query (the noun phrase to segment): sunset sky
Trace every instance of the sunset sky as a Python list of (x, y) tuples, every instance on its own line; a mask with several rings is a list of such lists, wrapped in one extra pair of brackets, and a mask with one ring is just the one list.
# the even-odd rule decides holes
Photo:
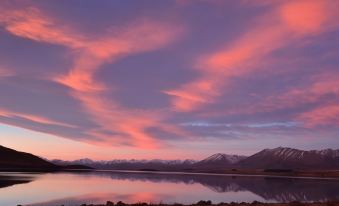
[(302, 0), (288, 1), (246, 0), (233, 1), (217, 0), (170, 0), (166, 1), (148, 0), (117, 0), (113, 1), (77, 0), (2, 0), (0, 4), (0, 145), (36, 154), (47, 158), (72, 159), (84, 158), (101, 159), (199, 159), (218, 152), (233, 154), (252, 154), (262, 149), (283, 146), (305, 149), (339, 148), (339, 0)]

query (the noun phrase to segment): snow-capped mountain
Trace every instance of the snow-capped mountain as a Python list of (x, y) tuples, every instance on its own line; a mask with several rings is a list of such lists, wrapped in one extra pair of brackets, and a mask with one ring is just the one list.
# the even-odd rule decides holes
[(283, 147), (279, 147), (274, 149), (266, 149), (259, 152), (239, 162), (238, 165), (241, 167), (249, 168), (272, 169), (326, 169), (330, 169), (339, 168), (339, 150), (325, 149), (327, 150), (313, 150), (307, 151), (290, 148)]
[(51, 162), (58, 165), (73, 165), (75, 164), (80, 165), (84, 165), (98, 169), (103, 169), (126, 170), (173, 170), (189, 168), (197, 161), (188, 159), (186, 160), (163, 160), (159, 159), (147, 160), (140, 160), (132, 159), (128, 160), (124, 159), (118, 159), (106, 161), (96, 161), (85, 158), (87, 159), (82, 159), (71, 161), (56, 160), (52, 160)]
[(90, 159), (86, 158), (85, 159), (81, 159), (72, 161), (68, 161), (60, 160), (56, 159), (51, 161), (53, 163), (59, 165), (68, 165), (72, 164), (81, 165), (90, 165), (96, 162)]
[(249, 157), (238, 155), (233, 155), (218, 153), (200, 161), (190, 160), (163, 160), (159, 159), (147, 160), (142, 160), (130, 159), (132, 160), (119, 159), (107, 161), (96, 161), (89, 159), (81, 159), (72, 161), (52, 160), (51, 162), (58, 165), (83, 165), (99, 169), (128, 170), (155, 170), (170, 171), (201, 170), (216, 170), (241, 168), (252, 169), (307, 169), (311, 170), (318, 169), (339, 169), (339, 150), (326, 149), (324, 150), (313, 150), (307, 151), (283, 147), (279, 147), (274, 149), (265, 149)]
[(207, 169), (205, 168), (222, 169), (231, 167), (238, 162), (246, 158), (246, 156), (234, 155), (225, 154), (221, 153), (218, 153), (213, 155), (194, 164), (195, 167), (202, 168)]
[(245, 156), (235, 155), (231, 155), (220, 153), (216, 153), (218, 154), (215, 154), (201, 161), (202, 162), (213, 162), (224, 161), (228, 162), (232, 164), (236, 163), (245, 158), (247, 157)]

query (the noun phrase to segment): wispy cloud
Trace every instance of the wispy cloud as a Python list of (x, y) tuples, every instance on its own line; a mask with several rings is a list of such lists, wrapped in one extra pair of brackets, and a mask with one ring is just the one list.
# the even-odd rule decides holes
[(6, 117), (9, 118), (20, 118), (36, 123), (48, 125), (60, 126), (65, 127), (76, 128), (76, 126), (53, 120), (49, 119), (45, 117), (39, 116), (32, 114), (19, 113), (19, 112), (8, 111), (4, 109), (0, 109), (0, 116)]
[(191, 127), (204, 127), (208, 128), (209, 127), (213, 127), (236, 128), (242, 127), (255, 128), (261, 128), (280, 127), (294, 127), (299, 125), (299, 123), (297, 122), (270, 122), (262, 123), (246, 124), (242, 124), (218, 123), (211, 122), (205, 121), (195, 121), (193, 122), (189, 122), (181, 123), (182, 126)]
[(304, 122), (306, 126), (310, 127), (319, 126), (328, 126), (328, 125), (332, 126), (339, 127), (339, 105), (337, 104), (328, 104), (330, 105), (326, 105), (318, 107), (310, 111), (305, 112), (298, 116), (298, 119)]
[[(337, 143), (338, 126), (337, 122), (339, 97), (338, 55), (338, 2), (333, 0), (263, 1), (212, 1), (193, 1), (162, 3), (135, 2), (136, 6), (123, 2), (117, 8), (114, 3), (95, 2), (96, 7), (84, 2), (80, 9), (50, 2), (0, 2), (0, 9), (0, 118), (1, 123), (97, 145), (112, 146), (124, 155), (132, 156), (143, 152), (148, 157), (166, 152), (169, 156), (178, 153), (200, 154), (202, 147), (207, 154), (215, 150), (212, 145), (229, 150), (232, 145), (246, 145), (255, 151), (264, 144), (268, 147), (281, 143), (289, 144), (288, 139), (309, 137), (329, 140), (322, 145)], [(112, 148), (97, 147), (109, 152)]]
[[(144, 19), (132, 23), (126, 26), (117, 28), (102, 37), (90, 38), (78, 32), (72, 30), (41, 12), (36, 8), (31, 8), (17, 10), (1, 13), (0, 20), (8, 31), (17, 36), (47, 43), (62, 45), (72, 50), (76, 53), (74, 58), (74, 62), (72, 67), (67, 74), (54, 77), (55, 81), (67, 86), (71, 89), (70, 94), (76, 99), (80, 101), (87, 113), (91, 115), (96, 122), (103, 130), (110, 131), (119, 135), (111, 135), (101, 134), (92, 130), (88, 133), (93, 135), (105, 142), (109, 142), (113, 144), (121, 144), (134, 145), (140, 147), (152, 148), (158, 145), (157, 139), (145, 131), (149, 127), (159, 127), (165, 131), (176, 132), (181, 131), (172, 126), (161, 123), (161, 117), (163, 115), (156, 112), (129, 110), (115, 100), (108, 100), (104, 98), (106, 89), (104, 83), (99, 81), (94, 78), (95, 73), (106, 63), (111, 62), (131, 54), (150, 51), (160, 48), (175, 40), (182, 31), (180, 26), (167, 23)], [(41, 117), (23, 115), (19, 116), (41, 123), (56, 123)]]
[[(85, 38), (73, 33), (70, 29), (65, 26), (61, 26), (60, 22), (56, 22), (45, 16), (38, 9), (33, 7), (22, 9), (18, 9), (2, 10), (0, 17), (0, 21), (5, 27), (8, 31), (18, 36), (37, 41), (48, 42), (48, 43), (64, 45), (65, 46), (75, 48), (80, 48), (84, 46)], [(57, 24), (59, 27), (57, 30), (55, 27)]]
[[(327, 125), (337, 125), (335, 122), (336, 111), (335, 107), (339, 97), (339, 78), (338, 74), (332, 72), (328, 73), (324, 72), (324, 73), (316, 75), (309, 79), (308, 82), (300, 86), (296, 86), (286, 92), (273, 95), (266, 98), (258, 104), (254, 104), (243, 110), (242, 112), (254, 113), (259, 112), (269, 112), (277, 110), (290, 109), (305, 107), (305, 105), (311, 105), (310, 109), (305, 108), (301, 111), (296, 113), (294, 118), (308, 126)], [(320, 114), (322, 110), (325, 114)]]
[(260, 66), (260, 62), (265, 60), (269, 54), (281, 48), (298, 39), (311, 35), (323, 32), (333, 27), (334, 22), (333, 18), (336, 14), (329, 1), (307, 1), (289, 2), (289, 1), (278, 5), (270, 11), (259, 17), (248, 31), (234, 42), (222, 49), (211, 54), (207, 54), (199, 60), (197, 64), (200, 71), (200, 77), (194, 81), (186, 84), (177, 89), (165, 91), (165, 93), (173, 97), (172, 102), (174, 108), (179, 111), (192, 111), (204, 105), (214, 102), (221, 93), (225, 93), (230, 83), (229, 79), (235, 77), (241, 76), (256, 72), (265, 72)]

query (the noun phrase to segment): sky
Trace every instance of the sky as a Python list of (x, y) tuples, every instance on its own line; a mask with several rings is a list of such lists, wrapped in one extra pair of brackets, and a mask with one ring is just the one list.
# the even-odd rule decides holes
[(199, 159), (218, 152), (233, 154), (250, 155), (263, 149), (282, 146), (308, 150), (314, 149), (339, 148), (339, 2), (335, 0), (298, 0), (290, 1), (244, 0), (234, 1), (212, 0), (137, 0), (96, 1), (92, 0), (5, 0), (0, 2), (0, 145), (32, 153), (48, 158), (72, 160), (86, 157), (99, 160), (118, 159)]

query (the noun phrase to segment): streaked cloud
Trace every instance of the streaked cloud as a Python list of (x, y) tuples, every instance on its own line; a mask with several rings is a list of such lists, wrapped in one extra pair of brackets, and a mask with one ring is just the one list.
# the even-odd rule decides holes
[[(286, 146), (294, 139), (297, 144), (311, 148), (323, 140), (322, 148), (338, 144), (338, 123), (339, 86), (338, 63), (339, 45), (338, 2), (330, 0), (264, 1), (181, 1), (157, 2), (137, 1), (134, 7), (125, 2), (96, 2), (96, 8), (86, 2), (79, 8), (50, 1), (32, 1), (23, 2), (0, 2), (0, 123), (37, 132), (43, 135), (52, 136), (66, 142), (73, 141), (73, 149), (77, 142), (89, 150), (103, 150), (106, 156), (111, 149), (130, 157), (137, 155), (147, 158), (164, 153), (177, 158), (187, 153), (194, 157), (215, 152), (215, 148), (232, 151), (234, 146), (244, 153), (256, 151), (261, 147)], [(30, 140), (23, 139), (21, 145)], [(306, 143), (303, 139), (313, 139)]]
[(310, 127), (317, 126), (332, 125), (336, 127), (339, 127), (339, 105), (337, 104), (329, 104), (331, 105), (327, 105), (316, 108), (310, 111), (308, 111), (298, 116), (298, 120), (299, 119), (305, 122), (306, 126), (312, 126)]
[(184, 85), (178, 89), (165, 91), (165, 93), (173, 97), (172, 103), (175, 109), (181, 111), (190, 111), (212, 102), (219, 96), (223, 89), (227, 90), (229, 78), (237, 77), (249, 74), (255, 72), (265, 72), (261, 67), (260, 61), (265, 61), (269, 54), (305, 36), (323, 32), (332, 27), (327, 24), (336, 24), (332, 19), (336, 14), (336, 10), (332, 9), (330, 3), (326, 1), (299, 1), (297, 2), (287, 1), (261, 16), (254, 21), (254, 26), (225, 48), (211, 54), (207, 54), (196, 64), (201, 72), (200, 77), (194, 81)]
[(10, 10), (3, 9), (0, 17), (0, 21), (5, 27), (8, 31), (16, 35), (21, 37), (38, 41), (46, 42), (54, 44), (60, 44), (69, 47), (76, 48), (80, 48), (84, 46), (82, 42), (86, 40), (81, 38), (84, 38), (76, 35), (78, 34), (74, 34), (66, 27), (62, 26), (62, 28), (56, 29), (55, 28), (56, 25), (60, 25), (60, 23), (54, 22), (42, 14), (38, 9), (33, 7), (22, 9), (8, 9)]
[[(88, 38), (81, 34), (69, 30), (64, 26), (47, 16), (42, 14), (37, 8), (28, 8), (28, 9), (12, 11), (8, 13), (4, 13), (1, 19), (5, 24), (6, 29), (14, 35), (33, 40), (62, 45), (68, 47), (76, 52), (74, 59), (74, 65), (66, 75), (55, 77), (54, 80), (71, 88), (70, 95), (81, 102), (87, 113), (91, 115), (97, 124), (104, 130), (119, 134), (120, 135), (111, 135), (101, 134), (95, 131), (90, 131), (89, 134), (101, 139), (101, 142), (105, 142), (117, 144), (135, 145), (141, 147), (155, 147), (158, 143), (155, 138), (146, 132), (146, 128), (157, 126), (165, 130), (171, 129), (171, 132), (180, 131), (172, 126), (167, 126), (159, 121), (160, 114), (155, 115), (151, 112), (128, 111), (115, 100), (106, 101), (103, 97), (106, 89), (103, 83), (94, 79), (95, 72), (97, 72), (103, 64), (114, 61), (130, 54), (149, 51), (159, 48), (174, 40), (182, 30), (180, 26), (176, 26), (144, 19), (124, 27), (120, 27), (102, 37), (92, 39)], [(56, 123), (41, 117), (23, 115), (19, 116), (40, 123)]]
[(20, 118), (37, 123), (41, 124), (54, 125), (58, 126), (75, 128), (75, 126), (73, 125), (66, 124), (62, 122), (55, 121), (41, 116), (38, 116), (30, 114), (17, 113), (0, 109), (0, 116), (1, 116), (9, 118)]

